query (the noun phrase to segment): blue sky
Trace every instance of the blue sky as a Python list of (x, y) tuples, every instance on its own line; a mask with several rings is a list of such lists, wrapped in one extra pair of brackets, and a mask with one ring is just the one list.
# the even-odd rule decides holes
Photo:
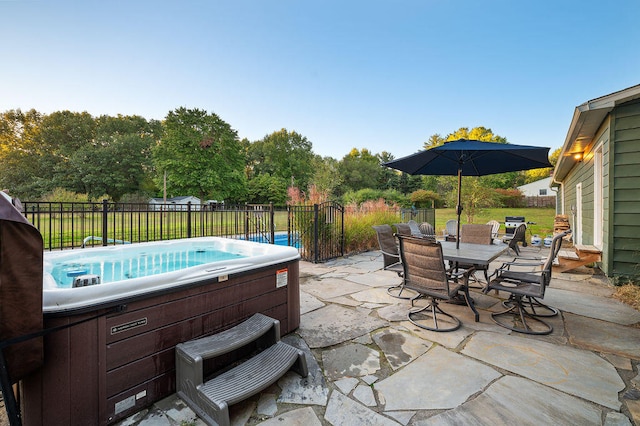
[(375, 154), (386, 150), (397, 158), (418, 151), (431, 134), (444, 135), (463, 127), (486, 126), (512, 143), (561, 148), (576, 105), (640, 83), (640, 2), (636, 0), (591, 1), (447, 0), (396, 1), (240, 1), (80, 1), (0, 1), (0, 111), (34, 108), (44, 113), (62, 110), (86, 111), (94, 115), (138, 114), (148, 119), (163, 119), (168, 112), (182, 106), (214, 112), (252, 142), (282, 128), (300, 133), (313, 143), (314, 153), (340, 159), (353, 148), (367, 148)]

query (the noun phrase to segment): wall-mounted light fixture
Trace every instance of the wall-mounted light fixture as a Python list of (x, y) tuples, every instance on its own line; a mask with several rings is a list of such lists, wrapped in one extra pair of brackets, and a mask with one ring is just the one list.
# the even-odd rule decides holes
[(573, 156), (574, 160), (578, 161), (576, 162), (581, 162), (583, 159), (583, 153), (579, 152), (580, 153), (574, 153)]

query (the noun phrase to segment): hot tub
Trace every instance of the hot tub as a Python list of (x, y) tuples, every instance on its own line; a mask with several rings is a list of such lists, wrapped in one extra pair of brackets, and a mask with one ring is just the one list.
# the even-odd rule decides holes
[(283, 335), (298, 328), (300, 317), (299, 286), (299, 255), (296, 248), (213, 237), (207, 237), (49, 253), (44, 255), (43, 306), (45, 328), (59, 327), (82, 321), (76, 325), (47, 335), (44, 340), (45, 352), (44, 367), (21, 383), (23, 420), (25, 425), (54, 424), (108, 424), (121, 419), (175, 392), (175, 344), (228, 329), (257, 312), (279, 319)]

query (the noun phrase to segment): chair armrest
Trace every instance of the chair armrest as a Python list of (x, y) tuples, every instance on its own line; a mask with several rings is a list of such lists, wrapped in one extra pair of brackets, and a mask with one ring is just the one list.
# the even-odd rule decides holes
[[(520, 257), (516, 257), (513, 261), (503, 262), (501, 266), (497, 269), (509, 270), (510, 266), (540, 266), (544, 264), (545, 259), (534, 258)], [(519, 260), (529, 260), (532, 262), (522, 262)]]
[(380, 250), (381, 253), (388, 256), (400, 259), (400, 255), (395, 253), (390, 253), (383, 250)]
[(446, 270), (447, 275), (448, 275), (452, 278), (456, 279), (462, 277), (470, 275), (474, 270), (475, 272), (475, 268), (476, 267), (472, 266), (471, 267), (464, 269), (453, 270), (456, 268), (451, 268)]

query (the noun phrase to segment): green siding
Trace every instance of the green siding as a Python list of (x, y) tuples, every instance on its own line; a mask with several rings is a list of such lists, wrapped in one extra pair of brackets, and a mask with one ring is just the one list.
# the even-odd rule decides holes
[(611, 270), (604, 271), (609, 275), (640, 275), (640, 202), (638, 195), (640, 188), (640, 102), (634, 101), (618, 107), (613, 111), (611, 123), (612, 133), (612, 150), (610, 170), (611, 176), (610, 200), (609, 204), (612, 209), (612, 213), (609, 235), (604, 237), (608, 240), (609, 265)]
[(597, 143), (602, 143), (603, 157), (602, 171), (603, 175), (602, 190), (603, 200), (602, 204), (603, 208), (603, 246), (602, 259), (600, 266), (605, 273), (606, 274), (613, 269), (612, 262), (612, 258), (609, 254), (609, 250), (610, 244), (608, 236), (611, 232), (611, 223), (610, 216), (611, 212), (610, 203), (610, 188), (611, 184), (610, 165), (610, 128), (607, 128)]

